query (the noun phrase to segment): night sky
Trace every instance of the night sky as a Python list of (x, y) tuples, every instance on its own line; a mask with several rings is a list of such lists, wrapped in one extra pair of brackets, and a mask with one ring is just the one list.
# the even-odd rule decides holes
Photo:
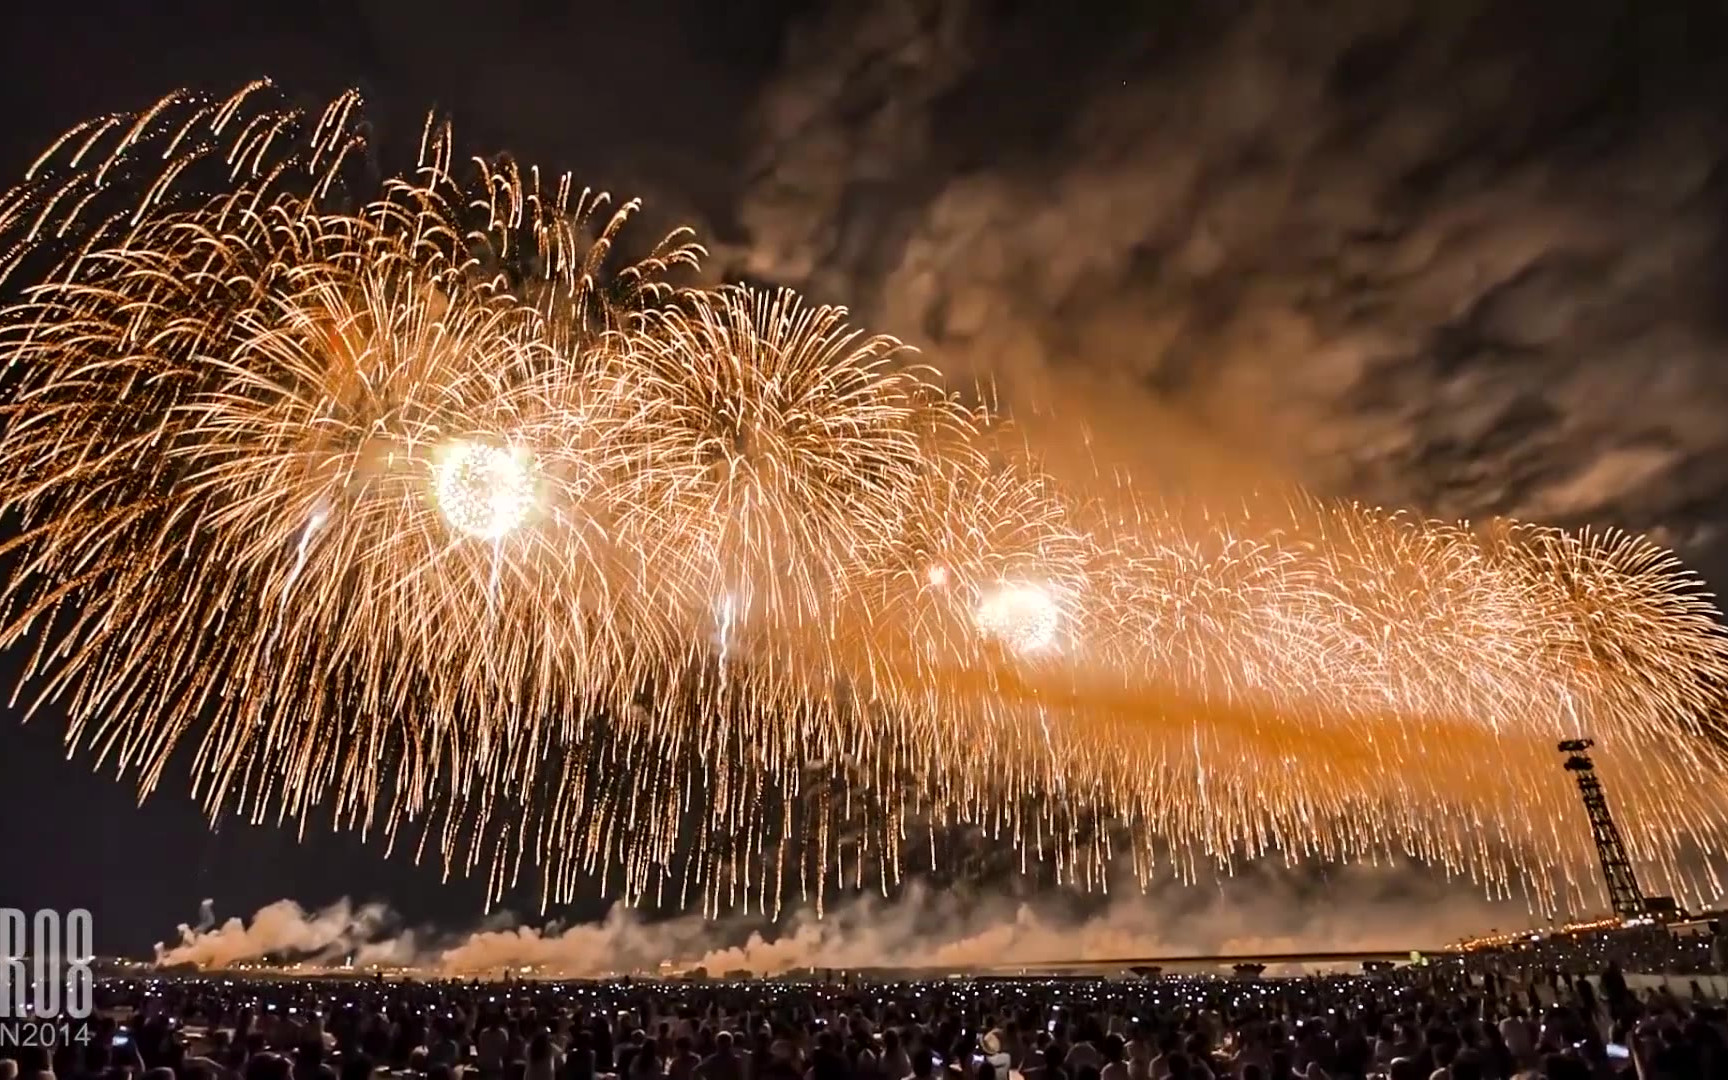
[[(655, 217), (696, 225), (719, 273), (799, 286), (821, 300), (842, 300), (949, 368), (989, 371), (1008, 395), (1056, 380), (1172, 482), (1212, 483), (1221, 468), (1275, 471), (1324, 492), (1446, 515), (1499, 514), (1650, 530), (1718, 582), (1728, 566), (1728, 318), (1728, 95), (1722, 91), (1728, 20), (1718, 4), (1133, 2), (1089, 8), (995, 0), (815, 4), (776, 0), (585, 5), (542, 0), (470, 3), (316, 0), (293, 4), (67, 2), (11, 11), (0, 44), (0, 175), (10, 179), (56, 134), (92, 113), (139, 108), (182, 85), (222, 91), (263, 75), (310, 104), (357, 85), (385, 155), (403, 161), (429, 107), (453, 116), (461, 140), (646, 198)], [(483, 892), (354, 840), (224, 823), (214, 835), (173, 781), (140, 812), (129, 791), (62, 757), (52, 719), (23, 728), (0, 716), (0, 903), (94, 909), (99, 948), (141, 952), (211, 896), (230, 915), (276, 900), (385, 899), (412, 921), (471, 923)]]

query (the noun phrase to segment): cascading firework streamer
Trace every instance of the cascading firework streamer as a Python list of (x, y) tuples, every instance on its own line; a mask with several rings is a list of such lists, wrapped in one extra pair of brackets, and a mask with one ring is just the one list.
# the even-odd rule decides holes
[(1728, 774), (1710, 721), (1728, 671), (1728, 647), (1707, 594), (1668, 553), (1638, 538), (1506, 524), (1474, 528), (1301, 499), (1225, 513), (1164, 504), (1127, 482), (1081, 490), (1057, 484), (1001, 417), (976, 409), (902, 348), (788, 292), (675, 286), (702, 253), (680, 232), (623, 257), (631, 209), (504, 159), (459, 166), (450, 129), (430, 121), (414, 168), (382, 184), (367, 180), (357, 97), (300, 114), (259, 83), (226, 100), (177, 94), (138, 114), (91, 121), (56, 142), (0, 204), (8, 284), (0, 496), (8, 521), (1, 643), (26, 657), (17, 700), (66, 724), (69, 743), (149, 792), (182, 757), (209, 812), (382, 831), (503, 892), (536, 868), (549, 904), (588, 888), (717, 910), (894, 883), (932, 858), (927, 839), (948, 828), (981, 829), (1080, 886), (1104, 887), (1109, 868), (1194, 879), (1253, 857), (1427, 861), (1546, 907), (1592, 896), (1589, 838), (1553, 752), (1558, 737), (1594, 736), (1641, 868), (1683, 898), (1713, 893)]

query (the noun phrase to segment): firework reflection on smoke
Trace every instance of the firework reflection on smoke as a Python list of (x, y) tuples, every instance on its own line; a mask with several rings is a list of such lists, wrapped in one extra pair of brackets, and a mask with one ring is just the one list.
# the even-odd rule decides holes
[(596, 882), (631, 899), (776, 909), (788, 893), (890, 885), (935, 853), (918, 838), (967, 825), (1055, 866), (1061, 879), (1100, 888), (1113, 862), (1140, 879), (1199, 876), (1262, 854), (1380, 862), (1411, 855), (1546, 904), (1579, 889), (1590, 848), (1551, 744), (1581, 731), (1598, 738), (1636, 858), (1683, 896), (1707, 892), (1726, 798), (1721, 752), (1701, 735), (1728, 666), (1712, 605), (1669, 554), (1634, 538), (1509, 526), (1481, 530), (1308, 502), (1197, 516), (1122, 487), (1065, 491), (994, 414), (971, 410), (890, 338), (860, 334), (839, 310), (756, 289), (672, 290), (662, 278), (697, 255), (675, 234), (626, 267), (607, 263), (627, 214), (599, 215), (600, 200), (503, 161), (457, 174), (449, 131), (429, 124), (421, 163), (367, 202), (348, 187), (362, 127), (351, 95), (312, 118), (281, 108), (258, 86), (226, 102), (187, 97), (70, 135), (0, 205), (13, 256), (0, 270), (36, 282), (0, 331), (11, 366), (0, 490), (17, 523), (0, 642), (33, 646), (22, 686), (70, 715), (69, 737), (152, 789), (179, 743), (195, 743), (195, 789), (208, 807), (299, 820), (327, 805), (340, 823), (435, 847), (451, 872), (484, 871), (495, 896), (540, 861), (550, 902)]

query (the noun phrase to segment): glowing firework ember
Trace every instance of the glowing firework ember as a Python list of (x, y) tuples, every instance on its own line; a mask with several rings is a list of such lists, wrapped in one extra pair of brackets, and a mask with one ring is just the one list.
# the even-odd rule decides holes
[(977, 606), (976, 621), (981, 632), (1020, 653), (1031, 653), (1046, 649), (1056, 641), (1061, 622), (1060, 609), (1047, 590), (1037, 585), (1005, 583), (989, 591)]
[(12, 524), (0, 644), (28, 651), (20, 689), (69, 718), (68, 738), (152, 789), (185, 743), (204, 805), (289, 820), (332, 809), (338, 824), (434, 845), (451, 871), (485, 870), (494, 896), (537, 861), (551, 902), (596, 884), (629, 897), (775, 908), (789, 892), (888, 885), (921, 862), (918, 829), (981, 828), (1082, 885), (1101, 886), (1105, 867), (1192, 878), (1249, 857), (1427, 860), (1551, 904), (1586, 886), (1590, 840), (1552, 748), (1557, 737), (1595, 736), (1645, 875), (1685, 897), (1709, 891), (1728, 791), (1722, 752), (1705, 726), (1728, 674), (1728, 647), (1707, 597), (1670, 555), (1636, 538), (1510, 526), (1479, 530), (1324, 504), (1189, 516), (1121, 490), (1063, 492), (990, 413), (973, 413), (890, 338), (860, 335), (842, 311), (755, 289), (674, 290), (664, 280), (699, 254), (675, 234), (626, 267), (609, 258), (629, 211), (505, 161), (459, 169), (449, 130), (430, 123), (416, 167), (373, 193), (359, 189), (362, 123), (352, 94), (304, 117), (257, 85), (226, 101), (184, 96), (71, 132), (0, 203), (6, 276), (30, 287), (0, 326), (7, 368), (0, 493)]
[(458, 531), (483, 540), (499, 540), (524, 522), (533, 504), (530, 455), (517, 449), (457, 441), (443, 448), (439, 455), (434, 485), (436, 500), (447, 521)]

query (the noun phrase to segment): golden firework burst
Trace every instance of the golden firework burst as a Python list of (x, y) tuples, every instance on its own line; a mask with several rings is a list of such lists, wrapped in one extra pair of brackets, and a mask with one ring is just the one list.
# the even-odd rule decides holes
[(1131, 485), (1064, 491), (996, 415), (971, 411), (894, 339), (857, 332), (842, 311), (775, 290), (671, 288), (699, 251), (677, 232), (626, 265), (617, 254), (631, 210), (504, 160), (458, 168), (449, 128), (431, 122), (412, 171), (368, 189), (357, 97), (303, 115), (257, 84), (226, 100), (183, 95), (69, 132), (0, 203), (1, 273), (27, 288), (0, 328), (7, 367), (0, 492), (11, 523), (0, 644), (28, 652), (19, 690), (66, 719), (69, 740), (151, 790), (183, 746), (205, 806), (304, 822), (317, 813), (435, 849), (451, 871), (484, 871), (495, 896), (538, 864), (549, 903), (590, 887), (723, 907), (894, 881), (934, 853), (909, 841), (953, 825), (982, 828), (1082, 885), (1103, 886), (1109, 865), (1191, 877), (1254, 856), (1428, 860), (1549, 904), (1580, 888), (1589, 839), (1554, 760), (1555, 738), (1590, 733), (1628, 815), (1633, 855), (1684, 896), (1708, 890), (1728, 793), (1722, 750), (1703, 726), (1728, 674), (1728, 646), (1709, 598), (1671, 555), (1637, 538), (1511, 525), (1480, 529), (1313, 501), (1228, 514), (1160, 504)]

